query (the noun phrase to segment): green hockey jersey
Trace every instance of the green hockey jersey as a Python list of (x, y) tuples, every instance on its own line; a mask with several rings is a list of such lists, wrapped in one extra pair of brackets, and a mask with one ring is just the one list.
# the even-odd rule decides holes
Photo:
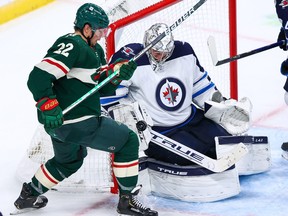
[[(105, 65), (106, 63), (104, 51), (99, 44), (92, 48), (83, 39), (80, 35), (72, 34), (69, 34), (59, 37), (49, 50), (41, 62), (35, 65), (29, 76), (27, 84), (29, 89), (32, 92), (35, 102), (45, 97), (50, 97), (55, 95), (58, 101), (60, 106), (63, 110), (69, 106), (93, 88), (97, 83), (102, 81), (107, 77), (105, 73), (101, 73), (95, 82), (91, 77), (101, 65)], [(78, 118), (83, 116), (92, 115), (99, 116), (101, 112), (100, 103), (100, 98), (101, 94), (105, 95), (113, 93), (117, 87), (117, 86), (111, 83), (108, 83), (97, 92), (87, 98), (67, 113), (64, 117), (65, 120)]]

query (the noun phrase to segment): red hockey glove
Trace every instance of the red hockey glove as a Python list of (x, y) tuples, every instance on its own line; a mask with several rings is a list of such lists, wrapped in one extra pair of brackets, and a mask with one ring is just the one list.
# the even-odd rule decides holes
[(38, 117), (39, 122), (43, 124), (46, 129), (51, 130), (49, 129), (54, 129), (60, 127), (63, 123), (63, 115), (62, 110), (59, 106), (59, 104), (55, 96), (49, 98), (47, 97), (43, 98), (38, 101), (36, 105), (37, 109), (40, 111), (40, 115)]

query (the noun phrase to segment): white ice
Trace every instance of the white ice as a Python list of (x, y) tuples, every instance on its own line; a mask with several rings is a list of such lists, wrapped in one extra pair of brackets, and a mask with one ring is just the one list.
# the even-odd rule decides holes
[[(280, 147), (283, 141), (288, 141), (288, 126), (286, 122), (288, 117), (288, 109), (283, 100), (285, 78), (279, 72), (280, 64), (287, 57), (287, 53), (277, 48), (238, 60), (239, 98), (246, 96), (251, 99), (254, 107), (253, 112), (253, 123), (249, 134), (268, 136), (272, 151), (272, 167), (269, 172), (240, 178), (241, 186), (241, 192), (238, 196), (222, 201), (210, 203), (189, 203), (155, 197), (143, 197), (148, 204), (159, 211), (159, 215), (168, 216), (182, 215), (215, 216), (276, 216), (286, 215), (288, 195), (287, 185), (288, 181), (288, 162), (282, 158)], [(1, 70), (0, 97), (1, 102), (0, 109), (1, 130), (0, 135), (1, 146), (0, 155), (0, 170), (2, 174), (0, 181), (0, 211), (6, 216), (13, 210), (13, 203), (18, 196), (21, 188), (21, 183), (15, 177), (15, 171), (31, 139), (37, 124), (33, 98), (26, 86), (27, 77), (35, 63), (39, 62), (49, 47), (59, 35), (72, 31), (74, 15), (79, 4), (63, 0), (54, 2), (45, 7), (32, 12), (0, 26), (0, 66)], [(237, 2), (238, 10), (238, 53), (242, 53), (276, 42), (280, 25), (275, 13), (273, 0), (260, 1), (242, 0)], [(22, 215), (69, 216), (108, 215), (116, 215), (115, 208), (117, 201), (117, 195), (108, 194), (64, 194), (51, 191), (46, 194), (49, 199), (48, 207)]]

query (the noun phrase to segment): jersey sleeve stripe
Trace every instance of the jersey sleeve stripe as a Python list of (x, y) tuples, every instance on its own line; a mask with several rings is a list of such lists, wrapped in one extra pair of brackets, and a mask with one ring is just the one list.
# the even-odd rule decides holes
[(69, 69), (66, 65), (61, 62), (56, 60), (52, 58), (45, 58), (41, 61), (44, 61), (48, 62), (48, 63), (53, 65), (57, 67), (61, 70), (66, 74), (68, 73)]
[(43, 70), (55, 76), (57, 79), (64, 76), (64, 75), (68, 73), (69, 69), (67, 66), (60, 62), (52, 58), (44, 58), (41, 62), (36, 65), (35, 66), (42, 70)]
[(195, 98), (200, 95), (212, 88), (216, 86), (215, 85), (212, 81), (209, 85), (203, 88), (196, 92), (192, 95), (192, 98)]

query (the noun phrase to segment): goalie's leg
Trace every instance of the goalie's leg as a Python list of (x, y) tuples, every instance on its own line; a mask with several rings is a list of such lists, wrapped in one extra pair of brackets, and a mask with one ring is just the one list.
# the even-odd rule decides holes
[[(214, 138), (217, 136), (229, 136), (230, 134), (222, 127), (211, 120), (205, 117), (202, 110), (197, 110), (192, 119), (183, 126), (178, 126), (170, 128), (166, 127), (153, 127), (154, 131), (161, 133), (170, 138), (209, 157), (216, 159), (216, 153), (215, 142)], [(149, 148), (145, 152), (147, 156), (155, 159), (161, 161), (169, 163), (175, 163), (182, 166), (195, 164), (190, 161), (180, 156), (153, 143), (153, 141), (149, 144)]]

